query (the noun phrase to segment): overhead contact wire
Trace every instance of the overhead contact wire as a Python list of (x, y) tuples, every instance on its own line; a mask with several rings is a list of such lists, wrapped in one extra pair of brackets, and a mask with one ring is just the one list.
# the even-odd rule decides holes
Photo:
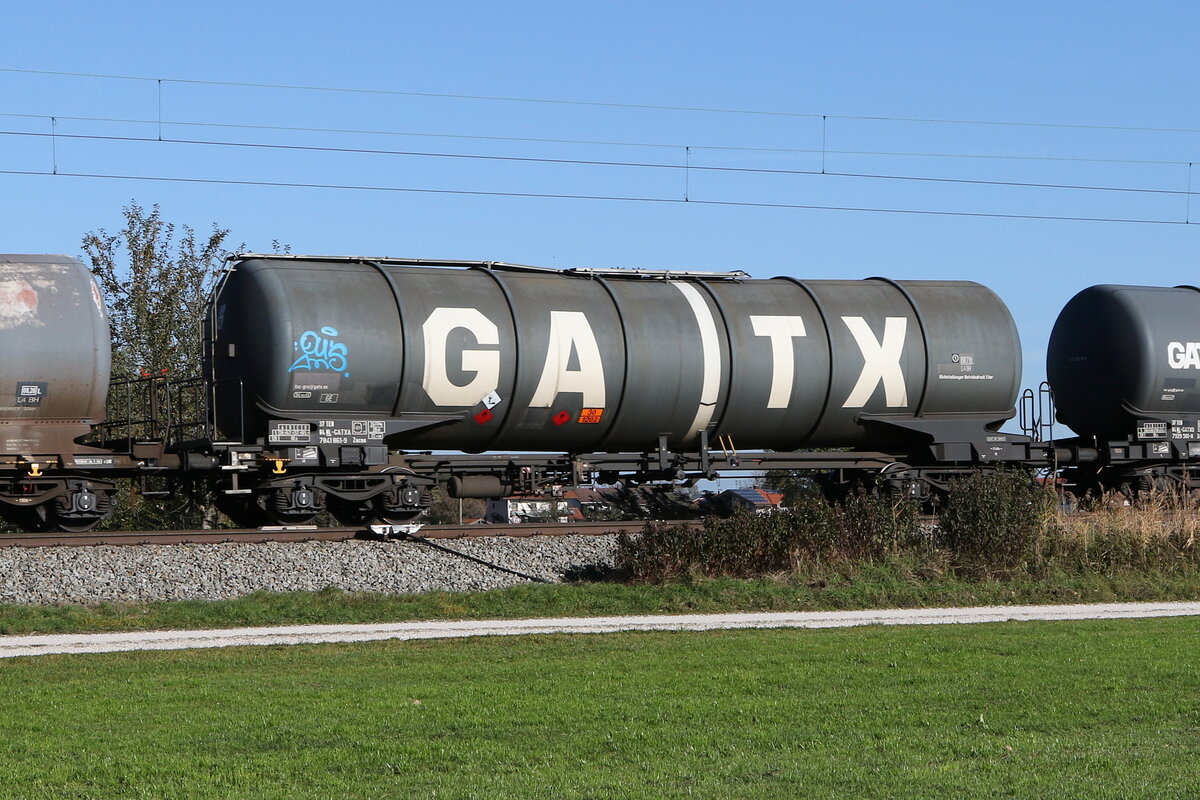
[[(996, 186), (1173, 195), (1189, 195), (1192, 190), (1181, 190), (1077, 184), (1062, 184), (921, 176), (777, 168), (759, 168), (704, 165), (680, 164), (477, 154), (338, 147), (170, 138), (158, 139), (142, 137), (88, 134), (55, 134), (60, 139), (146, 143), (156, 143), (270, 150), (475, 160), (670, 170), (683, 170), (686, 176), (692, 171), (746, 174), (824, 176), (876, 180), (886, 180)], [(0, 130), (0, 136), (43, 137), (53, 135), (44, 133)]]
[[(725, 152), (815, 154), (920, 158), (973, 159), (1087, 163), (1158, 165), (1187, 165), (1187, 160), (1128, 159), (1024, 155), (989, 153), (950, 153), (925, 151), (852, 150), (805, 148), (763, 147), (643, 142), (607, 140), (480, 135), (368, 129), (313, 127), (210, 122), (187, 120), (162, 120), (161, 125), (170, 126), (356, 135), (454, 139), (487, 141), (669, 149), (713, 150)], [(54, 115), (61, 121), (94, 122), (146, 125), (160, 125), (157, 120), (130, 118)], [(49, 115), (0, 112), (0, 117), (49, 120)]]
[(861, 121), (877, 121), (956, 125), (974, 125), (1164, 133), (1200, 133), (1200, 129), (1076, 123), (1065, 123), (877, 115), (828, 114), (759, 109), (574, 100), (569, 99), (470, 94), (292, 84), (158, 77), (0, 67), (0, 73), (29, 74), (111, 80), (172, 83), (182, 85), (218, 86), (280, 90), (464, 100), (652, 110), (818, 119), (822, 118)]
[[(334, 184), (182, 177), (72, 172), (51, 173), (44, 170), (5, 170), (0, 174), (142, 181), (266, 187), (271, 188), (303, 188), (469, 196), (637, 202), (684, 205), (682, 198), (497, 191)], [(691, 200), (685, 204), (734, 207), (841, 211), (961, 217), (1167, 225), (1191, 226), (1188, 221), (1141, 218), (1100, 217), (913, 209), (719, 200)]]

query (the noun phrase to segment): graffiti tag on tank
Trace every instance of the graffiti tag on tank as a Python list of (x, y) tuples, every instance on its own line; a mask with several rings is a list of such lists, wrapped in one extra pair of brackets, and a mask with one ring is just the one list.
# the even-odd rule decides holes
[(319, 331), (307, 330), (293, 344), (293, 349), (299, 354), (289, 369), (289, 373), (299, 371), (317, 371), (342, 373), (344, 377), (350, 377), (347, 345), (336, 340), (339, 335), (338, 329), (328, 326), (322, 326)]

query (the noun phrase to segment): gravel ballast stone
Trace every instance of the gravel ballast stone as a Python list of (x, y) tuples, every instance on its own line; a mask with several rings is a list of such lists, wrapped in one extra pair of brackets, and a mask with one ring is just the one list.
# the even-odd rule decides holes
[(0, 603), (35, 605), (235, 598), (258, 591), (279, 592), (316, 591), (328, 588), (396, 594), (494, 589), (541, 580), (558, 583), (584, 570), (611, 568), (617, 543), (615, 536), (556, 536), (523, 538), (491, 537), (456, 540), (434, 546), (416, 541), (385, 542), (352, 540), (342, 542), (248, 543), (58, 547), (48, 548), (0, 547)]

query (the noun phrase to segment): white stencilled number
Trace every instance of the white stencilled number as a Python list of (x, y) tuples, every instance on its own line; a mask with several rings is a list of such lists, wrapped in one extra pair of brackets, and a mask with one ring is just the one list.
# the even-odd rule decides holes
[(460, 367), (463, 372), (474, 373), (474, 377), (464, 385), (455, 384), (449, 379), (447, 359), (447, 339), (453, 330), (460, 328), (470, 331), (478, 345), (499, 345), (499, 327), (476, 308), (439, 307), (434, 309), (422, 327), (425, 350), (425, 360), (422, 387), (436, 406), (471, 406), (498, 387), (500, 368), (500, 354), (498, 350), (489, 350), (464, 348), (461, 353)]
[(904, 317), (886, 317), (882, 341), (878, 340), (868, 324), (863, 317), (842, 316), (842, 320), (850, 331), (864, 358), (864, 364), (858, 380), (842, 407), (847, 408), (864, 408), (880, 383), (884, 386), (885, 405), (890, 408), (905, 407), (908, 403), (904, 374), (900, 361), (902, 356), (908, 319)]
[(798, 316), (783, 316), (751, 315), (750, 320), (755, 337), (769, 337), (772, 354), (772, 376), (770, 392), (766, 408), (785, 408), (789, 405), (794, 385), (795, 360), (793, 339), (806, 336), (806, 329), (802, 318)]
[[(604, 373), (600, 352), (591, 326), (583, 312), (571, 311), (551, 311), (548, 349), (541, 377), (530, 404), (530, 408), (547, 408), (552, 406), (559, 393), (580, 393), (584, 407), (604, 408), (606, 404)], [(578, 369), (570, 369), (572, 351), (576, 356)]]

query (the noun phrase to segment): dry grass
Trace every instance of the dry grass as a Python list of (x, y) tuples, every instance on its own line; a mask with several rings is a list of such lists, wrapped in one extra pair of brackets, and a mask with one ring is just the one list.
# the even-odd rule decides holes
[(1066, 511), (1055, 493), (1032, 483), (1022, 472), (999, 472), (965, 478), (954, 490), (935, 527), (918, 524), (917, 508), (911, 501), (861, 494), (832, 507), (814, 495), (800, 496), (790, 510), (766, 516), (739, 515), (726, 519), (708, 519), (702, 532), (650, 524), (641, 536), (621, 539), (617, 563), (625, 576), (636, 582), (667, 583), (697, 577), (750, 577), (785, 574), (819, 580), (856, 574), (872, 563), (911, 564), (915, 573), (975, 580), (1011, 581), (1055, 573), (1111, 575), (1127, 573), (1196, 571), (1200, 564), (1200, 548), (1195, 547), (1200, 527), (1200, 499), (1166, 492), (1143, 493), (1131, 504), (1123, 495), (1112, 495), (1090, 503), (1086, 511)]
[(1142, 493), (1132, 504), (1123, 495), (1111, 494), (1092, 504), (1090, 510), (1067, 513), (1059, 510), (1047, 522), (1042, 549), (1042, 561), (1048, 564), (1075, 565), (1078, 569), (1108, 572), (1115, 569), (1180, 567), (1195, 569), (1198, 561), (1197, 536), (1200, 531), (1200, 508), (1194, 498), (1170, 492)]

